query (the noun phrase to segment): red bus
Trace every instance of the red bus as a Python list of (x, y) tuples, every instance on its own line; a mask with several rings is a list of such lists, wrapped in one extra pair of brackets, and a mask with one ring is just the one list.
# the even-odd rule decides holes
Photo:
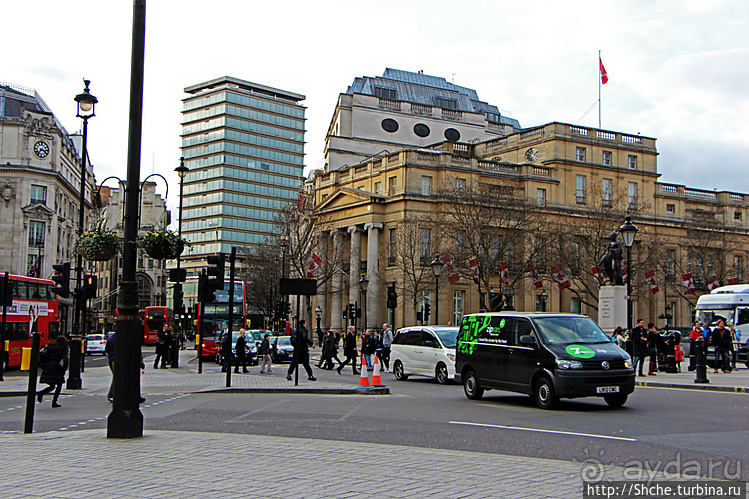
[(165, 306), (146, 306), (144, 313), (144, 325), (143, 344), (148, 345), (152, 345), (156, 344), (157, 333), (161, 330), (165, 324), (171, 325), (174, 317), (171, 309)]
[[(219, 361), (218, 356), (217, 342), (222, 331), (227, 331), (229, 314), (228, 297), (229, 279), (224, 282), (224, 289), (216, 292), (216, 302), (206, 303), (203, 309), (203, 317), (200, 316), (200, 303), (195, 303), (198, 311), (198, 319), (201, 329), (202, 357), (212, 357)], [(237, 331), (242, 328), (247, 328), (248, 312), (245, 296), (246, 289), (244, 281), (235, 281), (234, 285), (233, 308), (233, 323), (232, 330)], [(197, 296), (197, 279), (189, 279), (184, 285), (185, 294), (192, 293)]]
[[(60, 333), (58, 299), (52, 290), (55, 286), (54, 282), (50, 280), (14, 275), (9, 275), (9, 286), (13, 301), (11, 305), (6, 312), (6, 329), (4, 337), (3, 360), (4, 369), (11, 367), (19, 367), (21, 363), (22, 348), (31, 347), (31, 334), (38, 331), (41, 335), (40, 347), (46, 345), (50, 340), (54, 340)], [(0, 305), (0, 313), (3, 311)]]

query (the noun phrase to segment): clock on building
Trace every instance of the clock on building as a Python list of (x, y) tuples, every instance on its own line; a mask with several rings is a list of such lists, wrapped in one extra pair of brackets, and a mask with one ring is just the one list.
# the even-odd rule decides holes
[(525, 160), (528, 162), (532, 163), (537, 161), (539, 156), (539, 154), (538, 150), (534, 148), (531, 148), (526, 151), (525, 156)]
[(46, 158), (50, 151), (50, 146), (44, 141), (40, 140), (35, 142), (33, 146), (34, 153), (40, 158)]

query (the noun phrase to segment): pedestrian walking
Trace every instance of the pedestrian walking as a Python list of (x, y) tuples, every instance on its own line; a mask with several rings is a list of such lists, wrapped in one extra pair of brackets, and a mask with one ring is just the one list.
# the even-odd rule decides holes
[(714, 372), (718, 373), (721, 368), (724, 373), (730, 373), (729, 352), (732, 346), (730, 331), (725, 328), (723, 320), (718, 320), (717, 324), (712, 333), (712, 339), (715, 350), (714, 366)]
[(344, 366), (351, 362), (354, 375), (358, 375), (357, 365), (358, 354), (356, 340), (356, 330), (354, 326), (349, 326), (343, 340), (343, 351), (345, 359), (337, 369), (339, 376)]
[(309, 337), (309, 333), (307, 329), (305, 320), (300, 320), (297, 330), (291, 336), (291, 341), (294, 347), (292, 362), (287, 372), (287, 380), (292, 380), (292, 375), (299, 365), (303, 366), (308, 376), (308, 381), (317, 381), (309, 364), (309, 348), (311, 345), (314, 349), (314, 343)]
[(155, 340), (156, 344), (155, 350), (156, 354), (153, 367), (158, 370), (159, 364), (162, 369), (166, 368), (168, 345), (167, 341), (171, 336), (171, 332), (168, 324), (164, 324), (161, 330), (157, 332), (157, 336)]
[(647, 337), (646, 343), (647, 347), (647, 351), (649, 358), (648, 375), (657, 375), (657, 369), (658, 343), (660, 336), (653, 322), (648, 322)]
[(391, 327), (387, 323), (383, 323), (382, 328), (383, 328), (382, 337), (382, 354), (381, 358), (384, 368), (384, 372), (387, 373), (389, 372), (389, 363), (390, 359), (391, 347), (393, 340), (393, 333)]
[[(369, 372), (373, 369), (372, 356), (376, 351), (377, 347), (375, 338), (370, 330), (366, 330), (363, 337), (362, 342), (362, 354), (366, 363), (366, 368)], [(364, 369), (364, 365), (362, 365), (362, 369)]]
[(232, 356), (232, 339), (227, 328), (221, 332), (219, 339), (220, 354), (222, 362), (222, 368), (221, 372), (227, 372), (227, 370), (231, 368)]
[(647, 355), (647, 332), (644, 326), (644, 320), (640, 318), (636, 327), (631, 331), (630, 335), (633, 345), (633, 367), (639, 376), (644, 376), (643, 369), (644, 360)]
[(677, 372), (681, 372), (681, 363), (683, 360), (684, 356), (684, 352), (678, 344), (674, 345), (674, 350), (675, 360), (677, 368)]
[(261, 357), (260, 374), (272, 374), (272, 360), (270, 340), (270, 333), (265, 333), (263, 339), (258, 349), (258, 353)]
[(40, 383), (44, 383), (50, 385), (37, 393), (37, 401), (41, 404), (44, 395), (54, 390), (53, 398), (51, 406), (54, 408), (62, 407), (58, 402), (62, 386), (65, 381), (64, 375), (67, 369), (69, 361), (67, 339), (63, 336), (58, 336), (54, 343), (49, 343), (40, 355), (40, 363), (42, 366), (42, 371), (40, 379)]
[(236, 364), (234, 372), (239, 374), (239, 368), (241, 364), (243, 373), (248, 373), (247, 365), (246, 350), (246, 337), (245, 339), (246, 332), (244, 328), (239, 330), (237, 341), (235, 346), (236, 360)]
[(328, 331), (325, 335), (324, 339), (323, 348), (327, 351), (324, 355), (325, 361), (324, 368), (331, 371), (334, 367), (334, 361), (338, 363), (340, 368), (343, 365), (337, 355), (338, 347), (338, 340), (332, 331)]
[(730, 356), (731, 366), (732, 370), (736, 369), (737, 356), (739, 347), (740, 339), (740, 332), (735, 330), (735, 327), (733, 323), (728, 323), (727, 326), (730, 333), (731, 339), (731, 345)]

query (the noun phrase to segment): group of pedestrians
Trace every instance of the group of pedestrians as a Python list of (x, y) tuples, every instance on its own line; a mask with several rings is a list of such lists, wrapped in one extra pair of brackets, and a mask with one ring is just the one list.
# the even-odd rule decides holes
[(698, 338), (702, 338), (705, 345), (713, 345), (715, 354), (714, 359), (714, 373), (731, 373), (736, 366), (736, 359), (738, 340), (734, 324), (730, 322), (726, 324), (723, 319), (718, 319), (714, 328), (711, 330), (707, 324), (703, 324), (696, 322), (690, 334), (690, 340), (693, 349)]
[(155, 340), (156, 344), (155, 352), (156, 354), (153, 367), (155, 369), (165, 369), (169, 366), (173, 367), (177, 367), (178, 352), (182, 344), (182, 340), (176, 332), (166, 323), (158, 332)]
[(639, 376), (644, 376), (643, 372), (645, 360), (648, 359), (648, 375), (653, 376), (657, 375), (658, 366), (657, 362), (658, 350), (658, 343), (660, 340), (660, 334), (653, 322), (649, 322), (646, 329), (644, 319), (639, 319), (636, 327), (634, 327), (630, 335), (633, 345), (633, 366)]

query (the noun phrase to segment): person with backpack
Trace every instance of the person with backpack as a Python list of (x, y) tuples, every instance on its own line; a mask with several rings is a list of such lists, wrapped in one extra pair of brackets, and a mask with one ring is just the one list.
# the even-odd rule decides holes
[(40, 357), (39, 361), (42, 368), (42, 373), (40, 379), (40, 383), (44, 383), (50, 385), (37, 393), (37, 399), (38, 403), (42, 403), (44, 395), (54, 390), (53, 399), (51, 404), (54, 409), (62, 406), (57, 402), (61, 392), (62, 385), (65, 381), (64, 375), (67, 369), (69, 361), (67, 339), (63, 336), (58, 336), (54, 342), (47, 345), (40, 353)]

